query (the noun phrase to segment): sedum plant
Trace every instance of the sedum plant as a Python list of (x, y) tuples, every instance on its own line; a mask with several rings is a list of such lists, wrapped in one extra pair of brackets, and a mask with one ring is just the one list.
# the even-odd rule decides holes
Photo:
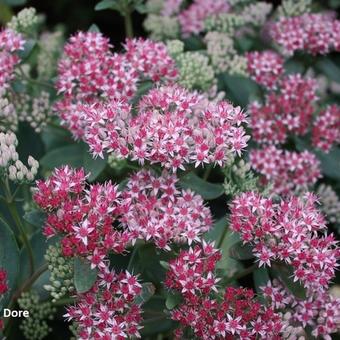
[[(213, 1), (150, 0), (146, 1), (104, 0), (97, 3), (95, 10), (116, 10), (123, 16), (127, 39), (115, 47), (97, 26), (65, 36), (65, 28), (58, 26), (49, 31), (45, 30), (44, 17), (31, 8), (20, 10), (0, 32), (0, 312), (0, 336), (9, 339), (158, 339), (329, 339), (340, 330), (340, 299), (338, 295), (339, 223), (340, 112), (338, 84), (339, 20), (323, 1), (285, 1), (275, 8), (268, 2), (245, 0)], [(135, 10), (145, 14), (144, 26), (150, 37), (133, 37), (133, 14)], [(5, 310), (28, 310), (29, 318), (3, 317)]]

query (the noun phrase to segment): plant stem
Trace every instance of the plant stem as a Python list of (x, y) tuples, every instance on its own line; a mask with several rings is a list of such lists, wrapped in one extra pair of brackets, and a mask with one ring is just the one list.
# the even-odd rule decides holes
[[(12, 309), (15, 303), (24, 291), (28, 290), (41, 275), (48, 269), (48, 265), (44, 264), (35, 271), (23, 284), (13, 295), (8, 305), (8, 309)], [(5, 333), (9, 338), (9, 332), (10, 334), (13, 318), (9, 318), (5, 324)]]
[(20, 65), (18, 68), (20, 72), (21, 77), (25, 80), (34, 84), (41, 86), (48, 87), (52, 89), (54, 89), (54, 86), (52, 84), (42, 81), (40, 81), (36, 79), (31, 78), (26, 75)]
[(30, 288), (34, 283), (42, 274), (48, 270), (48, 266), (47, 263), (45, 263), (38, 268), (23, 284), (13, 296), (13, 300), (15, 300), (19, 298), (22, 293)]
[(7, 203), (8, 209), (13, 219), (16, 224), (22, 238), (23, 243), (27, 250), (29, 259), (30, 269), (30, 274), (33, 275), (34, 271), (34, 260), (33, 251), (30, 243), (19, 215), (15, 202), (13, 201), (13, 197), (14, 197), (11, 193), (7, 177), (4, 182), (5, 186), (5, 192)]
[(213, 168), (213, 165), (211, 164), (209, 165), (208, 165), (205, 171), (203, 176), (203, 180), (207, 181), (206, 180), (208, 179), (211, 172)]
[(54, 302), (53, 303), (54, 306), (65, 306), (63, 305), (74, 303), (75, 300), (72, 298), (69, 297), (67, 298), (60, 299)]
[(227, 280), (230, 282), (236, 280), (238, 280), (248, 275), (254, 271), (257, 267), (257, 264), (255, 263), (249, 267), (245, 268), (245, 269), (238, 272), (229, 279)]
[(133, 29), (132, 21), (131, 16), (131, 10), (129, 9), (127, 9), (124, 16), (124, 21), (126, 37), (128, 38), (132, 38), (134, 36)]
[(221, 236), (217, 244), (217, 248), (220, 249), (224, 241), (226, 235), (228, 231), (228, 229), (226, 225), (225, 228), (224, 228)]
[(139, 245), (135, 245), (131, 254), (127, 268), (127, 272), (128, 270), (130, 273), (133, 268), (133, 263), (137, 255), (139, 249)]

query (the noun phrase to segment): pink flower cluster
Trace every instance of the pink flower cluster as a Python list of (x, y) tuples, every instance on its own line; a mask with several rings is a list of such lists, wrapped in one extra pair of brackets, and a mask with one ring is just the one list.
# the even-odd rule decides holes
[(169, 288), (178, 291), (183, 297), (182, 303), (173, 310), (171, 314), (172, 319), (180, 323), (180, 328), (175, 331), (176, 339), (183, 339), (183, 330), (187, 327), (192, 329), (195, 335), (201, 339), (231, 339), (237, 337), (244, 339), (251, 339), (260, 336), (264, 339), (278, 339), (282, 326), (280, 318), (271, 308), (267, 309), (255, 301), (253, 291), (248, 289), (227, 287), (221, 301), (213, 296), (217, 289), (216, 285), (219, 279), (215, 275), (215, 265), (222, 255), (211, 245), (204, 242), (181, 252), (177, 258), (171, 261), (165, 284)]
[(333, 144), (340, 144), (340, 107), (336, 105), (330, 105), (324, 110), (319, 113), (313, 124), (312, 135), (312, 142), (314, 146), (324, 151), (325, 152), (329, 152)]
[(278, 54), (273, 51), (268, 50), (261, 52), (257, 51), (248, 53), (247, 56), (247, 63), (248, 71), (252, 79), (253, 79), (259, 84), (271, 89), (275, 88), (277, 83), (283, 72), (283, 65), (284, 61), (282, 57)]
[(23, 39), (21, 35), (9, 29), (5, 29), (0, 32), (0, 94), (9, 87), (9, 82), (13, 79), (14, 75), (14, 70), (15, 66), (20, 62), (20, 57), (15, 53), (23, 49), (25, 41)]
[(7, 271), (2, 268), (0, 268), (0, 301), (1, 299), (1, 295), (5, 294), (8, 290), (7, 277)]
[(272, 88), (267, 95), (264, 104), (252, 103), (249, 108), (252, 130), (252, 135), (255, 141), (262, 144), (262, 148), (251, 151), (250, 158), (251, 166), (262, 175), (262, 181), (266, 184), (271, 181), (274, 193), (286, 195), (303, 190), (312, 185), (320, 178), (320, 164), (316, 157), (308, 150), (301, 153), (280, 150), (272, 144), (284, 144), (291, 135), (297, 136), (306, 135), (314, 124), (318, 123), (313, 133), (315, 144), (320, 143), (322, 137), (316, 137), (318, 131), (324, 132), (325, 144), (330, 148), (332, 143), (336, 141), (335, 136), (338, 130), (335, 116), (337, 106), (326, 117), (332, 116), (333, 121), (320, 118), (323, 114), (313, 122), (313, 115), (316, 109), (316, 80), (309, 78), (304, 79), (298, 74), (285, 76), (273, 83), (276, 89)]
[(288, 137), (288, 133), (293, 133), (297, 135), (302, 135), (306, 133), (312, 118), (313, 113), (315, 109), (314, 106), (317, 99), (316, 92), (316, 81), (310, 78), (304, 79), (299, 74), (295, 74), (284, 77), (279, 83), (279, 87), (278, 91), (272, 91), (267, 95), (265, 104), (261, 105), (256, 102), (250, 105), (249, 109), (251, 120), (251, 124), (253, 131), (253, 137), (257, 142), (264, 143), (284, 143)]
[(340, 299), (332, 296), (327, 292), (323, 291), (308, 292), (308, 295), (306, 299), (298, 299), (293, 295), (278, 282), (274, 281), (272, 285), (269, 281), (268, 285), (262, 288), (264, 296), (269, 300), (273, 309), (284, 313), (289, 317), (285, 319), (284, 324), (286, 333), (290, 332), (291, 333), (286, 335), (294, 336), (294, 330), (299, 331), (298, 325), (304, 327), (302, 328), (311, 327), (312, 328), (311, 335), (316, 338), (331, 339), (330, 334), (339, 331), (340, 319)]
[(253, 149), (250, 153), (250, 161), (253, 168), (255, 170), (262, 176), (261, 181), (263, 185), (273, 184), (273, 192), (280, 195), (288, 195), (294, 192), (298, 193), (299, 192), (305, 191), (321, 177), (320, 168), (320, 163), (314, 154), (308, 151), (304, 151), (300, 153), (276, 148), (274, 145), (258, 149)]
[(137, 237), (146, 240), (151, 240), (155, 243), (157, 247), (170, 250), (169, 242), (184, 243), (189, 243), (189, 245), (194, 241), (198, 240), (198, 236), (210, 229), (212, 225), (212, 217), (209, 208), (205, 207), (202, 198), (189, 190), (177, 190), (176, 185), (177, 180), (176, 176), (164, 173), (159, 177), (154, 175), (149, 171), (143, 170), (131, 176), (122, 195), (123, 199), (122, 201), (123, 213), (120, 220), (131, 232), (136, 233)]
[(233, 153), (241, 154), (242, 149), (246, 147), (249, 138), (241, 124), (246, 122), (246, 117), (239, 107), (235, 108), (227, 102), (211, 103), (202, 109), (200, 105), (201, 97), (177, 86), (165, 86), (151, 90), (141, 98), (137, 116), (132, 119), (131, 107), (126, 103), (119, 101), (112, 101), (108, 104), (101, 104), (82, 106), (83, 114), (83, 119), (87, 127), (84, 138), (94, 155), (102, 156), (104, 151), (115, 154), (120, 157), (130, 157), (142, 164), (146, 161), (153, 163), (159, 163), (164, 167), (175, 171), (179, 168), (184, 169), (184, 164), (193, 163), (197, 166), (207, 163), (212, 163), (223, 165), (227, 160), (229, 155)]
[(229, 12), (230, 6), (227, 1), (223, 0), (194, 0), (192, 4), (186, 9), (180, 13), (178, 17), (181, 27), (183, 37), (187, 37), (193, 34), (198, 34), (204, 30), (204, 20), (213, 15)]
[(138, 282), (136, 277), (127, 272), (117, 273), (107, 267), (101, 269), (96, 282), (89, 292), (77, 295), (77, 301), (75, 305), (67, 308), (67, 314), (63, 315), (70, 321), (74, 321), (78, 327), (77, 333), (77, 339), (90, 340), (108, 340), (115, 339), (120, 340), (132, 337), (140, 337), (139, 329), (142, 327), (138, 325), (141, 321), (141, 309), (139, 305), (135, 303), (135, 299), (141, 293), (141, 286)]
[(86, 185), (86, 176), (83, 170), (74, 170), (66, 166), (55, 170), (51, 177), (44, 181), (37, 181), (37, 189), (34, 195), (34, 199), (39, 206), (49, 213), (45, 222), (44, 233), (48, 238), (58, 234), (63, 236), (61, 243), (64, 255), (66, 256), (85, 255), (91, 254), (90, 259), (92, 263), (97, 266), (103, 266), (103, 260), (109, 250), (122, 254), (126, 247), (135, 237), (130, 232), (113, 227), (113, 225), (120, 213), (120, 194), (117, 186), (110, 183), (92, 185), (88, 187)]
[(133, 98), (136, 93), (138, 82), (148, 79), (155, 81), (162, 80), (173, 81), (177, 75), (175, 63), (168, 54), (166, 47), (163, 43), (140, 39), (127, 40), (124, 53), (113, 53), (108, 39), (100, 33), (92, 32), (79, 32), (71, 38), (64, 48), (64, 57), (59, 61), (57, 87), (58, 93), (62, 93), (63, 97), (56, 105), (56, 109), (59, 113), (62, 120), (77, 138), (82, 138), (84, 127), (81, 114), (77, 109), (78, 102), (91, 104), (109, 100), (123, 100), (127, 101)]
[(316, 197), (308, 192), (303, 198), (293, 197), (276, 203), (270, 198), (264, 198), (259, 193), (249, 192), (242, 194), (233, 200), (231, 207), (231, 229), (241, 234), (243, 242), (253, 245), (253, 253), (258, 258), (260, 266), (265, 265), (270, 266), (272, 262), (281, 261), (291, 265), (294, 271), (294, 281), (300, 281), (306, 288), (321, 292), (327, 287), (334, 276), (337, 265), (337, 260), (340, 256), (340, 250), (333, 236), (325, 234), (326, 227), (324, 217), (315, 207)]
[(212, 223), (212, 219), (209, 209), (204, 206), (203, 199), (189, 190), (178, 190), (175, 185), (178, 179), (174, 176), (164, 174), (158, 177), (147, 171), (141, 171), (132, 176), (122, 192), (118, 191), (118, 187), (110, 182), (86, 186), (86, 176), (83, 170), (75, 170), (65, 167), (55, 170), (51, 177), (44, 181), (38, 181), (34, 199), (38, 205), (48, 213), (44, 229), (44, 234), (49, 237), (59, 234), (63, 236), (61, 243), (64, 255), (69, 256), (79, 255), (88, 257), (93, 266), (103, 267), (105, 257), (110, 250), (119, 253), (124, 252), (127, 246), (139, 238), (154, 241), (158, 247), (168, 249), (169, 242), (190, 243), (202, 233), (210, 229)]
[(292, 54), (296, 51), (306, 51), (312, 54), (326, 54), (332, 50), (339, 51), (340, 49), (340, 21), (335, 19), (335, 15), (332, 13), (322, 13), (320, 14), (304, 14), (300, 16), (290, 17), (284, 17), (271, 25), (270, 34), (273, 40), (278, 44), (283, 47), (285, 53)]

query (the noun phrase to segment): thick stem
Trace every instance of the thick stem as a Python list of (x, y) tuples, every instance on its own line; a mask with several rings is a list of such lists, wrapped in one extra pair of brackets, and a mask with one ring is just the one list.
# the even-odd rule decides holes
[(19, 298), (23, 292), (27, 291), (42, 274), (48, 270), (48, 266), (47, 263), (45, 263), (38, 268), (23, 284), (17, 291), (13, 296), (13, 300), (15, 300)]
[(30, 243), (26, 233), (20, 217), (15, 203), (13, 200), (13, 196), (11, 193), (7, 177), (4, 182), (5, 186), (5, 191), (8, 209), (13, 219), (16, 224), (21, 236), (23, 243), (27, 250), (29, 259), (30, 270), (30, 274), (33, 275), (34, 271), (34, 261), (33, 250)]
[(208, 165), (205, 171), (203, 176), (203, 180), (207, 181), (206, 180), (208, 179), (213, 168), (213, 165), (211, 164), (209, 165)]
[(134, 36), (133, 29), (131, 14), (131, 11), (129, 10), (127, 10), (124, 15), (124, 21), (126, 37), (128, 38), (132, 38)]
[[(42, 274), (48, 269), (48, 265), (46, 264), (45, 264), (40, 267), (28, 278), (18, 290), (14, 293), (8, 306), (8, 309), (13, 309), (14, 306), (17, 300), (25, 290), (26, 292)], [(10, 319), (5, 320), (5, 334), (6, 334), (8, 338), (12, 328), (12, 324), (13, 318), (8, 318)]]

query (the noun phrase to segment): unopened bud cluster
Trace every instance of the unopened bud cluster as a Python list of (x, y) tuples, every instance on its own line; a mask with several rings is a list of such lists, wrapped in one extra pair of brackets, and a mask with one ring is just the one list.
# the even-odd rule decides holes
[(239, 194), (243, 192), (253, 191), (257, 191), (258, 180), (250, 169), (251, 165), (243, 160), (238, 161), (240, 162), (234, 162), (230, 165), (226, 167), (224, 171), (225, 175), (225, 180), (223, 185), (225, 190), (225, 194), (232, 196)]
[(61, 30), (53, 32), (45, 32), (41, 34), (40, 38), (38, 43), (40, 48), (39, 52), (37, 56), (37, 70), (39, 78), (44, 79), (49, 79), (55, 75), (57, 67), (57, 61), (61, 54), (63, 42), (63, 34)]
[(322, 184), (318, 187), (317, 192), (317, 194), (319, 198), (321, 205), (321, 209), (325, 214), (328, 220), (333, 223), (338, 224), (340, 228), (340, 202), (339, 198), (336, 193), (332, 188), (331, 186), (323, 184)]
[(30, 8), (25, 8), (19, 12), (16, 16), (12, 17), (11, 21), (7, 24), (8, 28), (9, 28), (19, 33), (28, 33), (32, 32), (39, 22), (39, 19), (36, 13), (36, 9), (32, 7), (28, 7)]
[(278, 7), (277, 12), (278, 16), (282, 17), (283, 16), (287, 17), (298, 16), (305, 14), (303, 13), (308, 13), (312, 10), (311, 9), (312, 0), (302, 0), (298, 1), (292, 0), (283, 0), (280, 6)]
[(18, 106), (19, 120), (28, 122), (34, 130), (38, 133), (44, 128), (51, 117), (52, 112), (51, 107), (50, 100), (50, 96), (48, 92), (42, 91), (38, 97), (34, 97), (31, 101), (29, 94), (22, 94), (19, 101)]
[(231, 74), (247, 75), (247, 61), (245, 57), (238, 54), (234, 47), (234, 43), (232, 38), (227, 33), (212, 31), (207, 33), (204, 39), (207, 46), (207, 53), (211, 60), (212, 65), (217, 73), (227, 72)]
[(0, 132), (0, 172), (2, 173), (12, 181), (23, 182), (29, 182), (33, 181), (38, 171), (39, 163), (31, 156), (28, 157), (28, 166), (24, 165), (19, 159), (19, 156), (16, 150), (16, 147), (18, 143), (17, 139), (14, 133), (11, 132), (7, 133)]
[(33, 292), (24, 292), (18, 300), (19, 307), (23, 310), (29, 311), (29, 317), (23, 319), (22, 323), (20, 324), (20, 328), (24, 335), (26, 339), (31, 340), (37, 340), (44, 339), (52, 330), (47, 321), (54, 319), (54, 315), (56, 311), (56, 308), (52, 306), (51, 302), (41, 302), (39, 297), (37, 293), (32, 291)]
[(119, 175), (123, 173), (126, 168), (127, 163), (126, 159), (120, 158), (114, 155), (115, 154), (110, 154), (108, 157), (108, 164), (114, 171), (116, 175)]
[(9, 130), (14, 131), (17, 129), (18, 123), (18, 119), (16, 109), (14, 105), (8, 100), (8, 98), (0, 96), (0, 131), (7, 131)]
[(61, 246), (52, 246), (52, 245), (48, 247), (45, 256), (45, 258), (48, 263), (48, 268), (50, 272), (50, 284), (43, 287), (50, 292), (54, 302), (60, 299), (70, 292), (74, 290), (73, 283), (73, 261), (69, 258), (62, 256)]

